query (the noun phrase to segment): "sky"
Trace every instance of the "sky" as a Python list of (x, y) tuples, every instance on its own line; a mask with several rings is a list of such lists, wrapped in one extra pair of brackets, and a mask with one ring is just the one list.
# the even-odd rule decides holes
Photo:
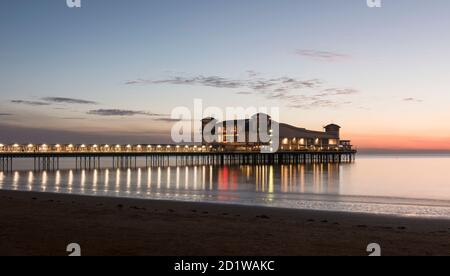
[(450, 64), (450, 2), (446, 0), (382, 0), (382, 8), (369, 8), (364, 0), (132, 0), (81, 0), (82, 8), (68, 8), (65, 0), (2, 0), (0, 12), (0, 142), (67, 143), (156, 143), (169, 141), (173, 121), (169, 118), (173, 109), (180, 106), (192, 108), (194, 99), (202, 99), (205, 106), (280, 107), (280, 121), (318, 131), (329, 122), (342, 125), (343, 138), (351, 139), (359, 149), (410, 150), (450, 150), (450, 79), (448, 75)]

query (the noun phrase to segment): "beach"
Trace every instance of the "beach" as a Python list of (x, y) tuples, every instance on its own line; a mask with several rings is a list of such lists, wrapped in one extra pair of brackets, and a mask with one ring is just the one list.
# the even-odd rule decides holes
[(82, 255), (90, 256), (281, 256), (338, 255), (367, 256), (366, 248), (369, 243), (379, 243), (382, 249), (382, 255), (392, 256), (405, 255), (450, 255), (450, 220), (416, 218), (316, 211), (233, 205), (130, 199), (126, 198), (98, 197), (45, 193), (5, 191), (0, 191), (0, 255), (20, 255), (33, 256), (37, 255), (56, 256), (68, 255), (66, 248), (69, 243), (80, 243)]

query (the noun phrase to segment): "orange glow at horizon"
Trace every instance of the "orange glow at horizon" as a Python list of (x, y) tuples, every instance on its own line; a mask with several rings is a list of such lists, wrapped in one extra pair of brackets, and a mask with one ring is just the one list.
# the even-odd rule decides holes
[(450, 150), (450, 137), (437, 137), (415, 136), (386, 135), (353, 134), (347, 134), (349, 135), (344, 137), (350, 137), (353, 145), (359, 149), (374, 149), (397, 150), (444, 150), (442, 151)]

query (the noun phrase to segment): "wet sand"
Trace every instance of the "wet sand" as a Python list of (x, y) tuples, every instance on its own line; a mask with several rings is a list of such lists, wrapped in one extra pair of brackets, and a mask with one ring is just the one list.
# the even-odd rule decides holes
[(67, 255), (66, 246), (71, 243), (80, 243), (83, 255), (156, 256), (291, 256), (314, 255), (368, 255), (366, 248), (369, 243), (378, 243), (382, 246), (382, 255), (450, 255), (450, 220), (403, 218), (399, 217), (269, 208), (200, 203), (192, 203), (67, 195), (23, 192), (0, 191), (0, 255)]

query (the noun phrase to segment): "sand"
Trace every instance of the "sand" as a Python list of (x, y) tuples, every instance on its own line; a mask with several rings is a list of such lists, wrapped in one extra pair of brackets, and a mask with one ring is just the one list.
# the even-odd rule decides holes
[(40, 255), (51, 256), (68, 255), (66, 248), (69, 243), (77, 243), (81, 245), (82, 255), (135, 256), (300, 256), (308, 255), (333, 256), (349, 255), (366, 256), (367, 245), (375, 242), (382, 246), (382, 255), (394, 256), (399, 255), (450, 255), (450, 220), (406, 218), (389, 216), (283, 209), (228, 205), (95, 197), (24, 192), (0, 191), (0, 255)]

